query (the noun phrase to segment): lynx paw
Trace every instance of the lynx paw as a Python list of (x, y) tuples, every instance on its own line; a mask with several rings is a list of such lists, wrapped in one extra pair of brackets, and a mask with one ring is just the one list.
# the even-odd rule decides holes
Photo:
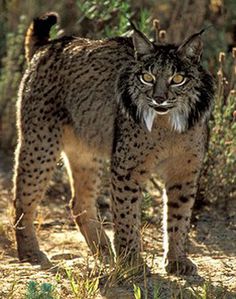
[(19, 258), (21, 262), (28, 262), (32, 264), (33, 265), (40, 265), (41, 267), (41, 269), (48, 269), (52, 267), (53, 266), (52, 264), (46, 255), (46, 254), (41, 251), (36, 251), (34, 252), (30, 252), (22, 254), (19, 254)]
[(196, 266), (190, 259), (186, 258), (182, 258), (178, 260), (168, 260), (166, 264), (165, 263), (165, 268), (168, 274), (185, 275), (193, 275), (197, 274), (197, 268)]

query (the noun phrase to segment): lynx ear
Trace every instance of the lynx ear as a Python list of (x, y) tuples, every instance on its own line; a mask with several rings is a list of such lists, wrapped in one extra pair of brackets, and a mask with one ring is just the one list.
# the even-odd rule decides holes
[(150, 54), (154, 49), (154, 47), (151, 41), (140, 31), (136, 28), (134, 24), (130, 21), (131, 26), (133, 30), (132, 38), (136, 56), (136, 58), (143, 55)]
[(185, 57), (195, 62), (199, 62), (200, 60), (203, 48), (203, 43), (201, 38), (201, 34), (206, 30), (204, 29), (199, 32), (191, 36), (182, 44), (181, 44), (177, 50), (177, 53), (183, 57), (184, 58)]

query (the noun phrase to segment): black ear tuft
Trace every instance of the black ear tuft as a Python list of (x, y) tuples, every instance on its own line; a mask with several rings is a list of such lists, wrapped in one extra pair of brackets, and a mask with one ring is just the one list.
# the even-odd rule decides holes
[(140, 56), (149, 54), (153, 52), (154, 48), (153, 44), (152, 43), (142, 32), (138, 30), (134, 24), (130, 20), (130, 24), (133, 30), (132, 39), (133, 39), (133, 43), (136, 55), (137, 58), (141, 57)]
[(203, 48), (203, 43), (201, 37), (201, 35), (205, 30), (206, 29), (202, 29), (201, 31), (192, 35), (179, 46), (176, 52), (184, 58), (187, 58), (195, 62), (199, 62), (200, 60)]

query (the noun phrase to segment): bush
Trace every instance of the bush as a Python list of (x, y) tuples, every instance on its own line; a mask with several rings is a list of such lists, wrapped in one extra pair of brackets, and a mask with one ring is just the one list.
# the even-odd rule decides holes
[(217, 87), (215, 99), (215, 105), (211, 120), (210, 121), (210, 138), (208, 152), (206, 158), (201, 180), (201, 187), (204, 191), (204, 197), (211, 201), (217, 201), (224, 204), (226, 200), (235, 197), (236, 193), (236, 177), (235, 173), (236, 157), (236, 85), (236, 48), (234, 48), (231, 57), (222, 52), (219, 56), (219, 66)]
[(23, 46), (24, 42), (24, 35), (26, 27), (26, 18), (22, 15), (18, 26), (16, 32), (11, 32), (7, 33), (6, 38), (6, 56), (2, 60), (2, 68), (0, 72), (0, 130), (1, 148), (7, 150), (11, 152), (14, 147), (16, 142), (15, 135), (15, 127), (16, 123), (15, 116), (15, 104), (18, 90), (24, 66)]

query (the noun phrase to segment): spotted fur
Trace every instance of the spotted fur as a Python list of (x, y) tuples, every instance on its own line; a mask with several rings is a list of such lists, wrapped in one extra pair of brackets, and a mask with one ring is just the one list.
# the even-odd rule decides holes
[[(18, 136), (14, 182), (14, 196), (16, 215), (16, 236), (18, 252), (20, 260), (40, 264), (45, 267), (50, 266), (50, 262), (44, 253), (40, 250), (33, 224), (36, 207), (42, 198), (62, 151), (67, 161), (73, 196), (71, 207), (73, 215), (90, 248), (94, 254), (99, 253), (103, 257), (109, 255), (109, 241), (97, 217), (96, 206), (101, 171), (104, 159), (110, 158), (112, 207), (114, 215), (114, 243), (117, 256), (126, 257), (129, 262), (135, 263), (140, 262), (141, 243), (140, 232), (140, 206), (142, 195), (142, 186), (152, 172), (157, 171), (165, 183), (164, 202), (164, 241), (166, 268), (168, 272), (191, 273), (196, 267), (187, 257), (186, 248), (187, 235), (207, 138), (207, 116), (210, 112), (213, 95), (213, 86), (211, 76), (202, 67), (200, 62), (201, 42), (199, 35), (178, 46), (152, 44), (142, 33), (135, 29), (132, 38), (124, 37), (100, 40), (93, 40), (71, 37), (49, 41), (49, 29), (55, 20), (50, 14), (35, 20), (27, 37), (27, 44), (30, 49), (29, 65), (21, 82), (17, 107)], [(169, 78), (176, 69), (191, 77), (184, 88), (171, 90), (164, 79)], [(139, 74), (151, 69), (157, 86), (163, 78), (163, 84), (149, 89), (140, 82)], [(160, 100), (168, 103), (168, 112), (164, 114), (153, 103)]]

